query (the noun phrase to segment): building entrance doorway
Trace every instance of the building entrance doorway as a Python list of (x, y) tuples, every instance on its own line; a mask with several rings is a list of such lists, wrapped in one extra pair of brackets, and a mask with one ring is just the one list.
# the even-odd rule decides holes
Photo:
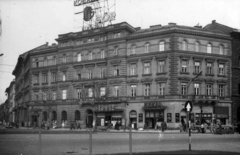
[(145, 119), (146, 127), (150, 129), (153, 129), (157, 127), (157, 125), (160, 126), (163, 121), (164, 123), (164, 110), (158, 110), (156, 111), (146, 111), (145, 114)]
[(86, 116), (87, 116), (86, 119), (86, 127), (88, 128), (92, 128), (93, 124), (93, 111), (89, 109), (85, 112), (87, 113)]

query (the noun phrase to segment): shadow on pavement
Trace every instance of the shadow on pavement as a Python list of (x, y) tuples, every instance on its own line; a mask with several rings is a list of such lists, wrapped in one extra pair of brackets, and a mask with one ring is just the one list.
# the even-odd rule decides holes
[[(177, 151), (167, 151), (151, 152), (146, 152), (132, 153), (132, 155), (172, 155), (176, 154), (181, 155), (189, 154), (200, 155), (239, 155), (240, 153), (240, 152), (230, 152), (216, 151), (202, 150), (204, 151), (196, 150), (189, 151), (187, 150), (179, 150)], [(110, 154), (113, 155), (129, 155), (129, 153), (117, 153), (115, 154)], [(103, 155), (108, 155), (106, 154), (100, 154)], [(94, 154), (97, 155), (99, 154)]]

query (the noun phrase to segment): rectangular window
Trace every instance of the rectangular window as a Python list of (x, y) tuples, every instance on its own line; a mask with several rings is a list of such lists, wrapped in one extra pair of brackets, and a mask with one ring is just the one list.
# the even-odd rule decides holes
[(144, 96), (150, 96), (150, 84), (145, 84), (144, 87)]
[(114, 66), (114, 76), (119, 76), (119, 66)]
[(134, 97), (136, 96), (136, 85), (131, 85), (131, 96)]
[(81, 80), (81, 74), (78, 74), (78, 80)]
[(119, 86), (114, 86), (114, 94), (116, 97), (119, 96)]
[(219, 75), (224, 75), (224, 64), (219, 64)]
[(62, 59), (63, 63), (66, 63), (67, 62), (66, 55), (64, 54)]
[(219, 97), (223, 97), (224, 95), (224, 85), (220, 84), (219, 87)]
[(180, 121), (180, 114), (179, 113), (175, 113), (175, 123), (179, 123)]
[(135, 54), (136, 53), (136, 49), (135, 46), (132, 46), (131, 49), (131, 53), (129, 54)]
[(37, 83), (35, 84), (39, 83), (39, 78), (38, 74), (34, 74), (36, 75), (33, 75), (34, 84)]
[(160, 61), (158, 62), (159, 66), (158, 71), (159, 73), (163, 73), (165, 70), (165, 61)]
[(183, 72), (187, 72), (187, 61), (183, 60), (182, 63), (182, 67), (181, 71)]
[(88, 74), (88, 79), (92, 79), (93, 77), (93, 72), (90, 68)]
[(92, 88), (88, 88), (88, 97), (93, 97), (93, 89)]
[(56, 74), (57, 73), (53, 72), (51, 74), (51, 82), (56, 82)]
[(114, 54), (115, 56), (118, 55), (118, 47), (115, 47), (114, 50)]
[(88, 56), (88, 60), (92, 60), (92, 52), (89, 52)]
[(78, 61), (78, 62), (82, 61), (82, 54), (80, 52), (77, 57)]
[(200, 62), (195, 62), (194, 65), (195, 73), (199, 73), (200, 71)]
[(63, 79), (61, 80), (66, 81), (66, 72), (63, 72), (63, 76), (62, 77)]
[(187, 83), (182, 83), (181, 86), (182, 92), (181, 90), (182, 94), (183, 95), (187, 95)]
[(62, 99), (65, 100), (67, 99), (67, 90), (62, 90)]
[(101, 50), (101, 59), (104, 59), (105, 57), (105, 51), (103, 50)]
[(194, 94), (196, 95), (200, 95), (200, 84), (196, 83), (194, 85)]
[(144, 63), (144, 74), (150, 74), (150, 63)]
[(48, 82), (47, 79), (47, 74), (43, 74), (43, 83), (47, 83)]
[(81, 99), (82, 98), (82, 94), (81, 89), (77, 89), (77, 99)]
[(212, 95), (212, 85), (211, 84), (207, 84), (207, 95), (210, 96)]
[(48, 92), (44, 91), (42, 93), (42, 98), (45, 102), (47, 99), (47, 93)]
[(105, 68), (101, 68), (100, 73), (100, 78), (104, 78), (105, 76)]
[(38, 100), (39, 100), (39, 96), (37, 91), (35, 94), (35, 99)]
[(164, 51), (164, 42), (162, 40), (159, 44), (159, 51)]
[(166, 84), (164, 83), (160, 83), (159, 86), (159, 95), (165, 95), (165, 88)]
[(149, 53), (149, 44), (145, 44), (145, 53)]
[(106, 95), (106, 88), (105, 87), (101, 87), (100, 90), (100, 97), (102, 97)]
[(207, 74), (212, 74), (212, 63), (207, 63)]
[(57, 97), (56, 92), (57, 91), (52, 91), (52, 100), (56, 100)]
[(136, 75), (136, 64), (130, 64), (130, 75)]

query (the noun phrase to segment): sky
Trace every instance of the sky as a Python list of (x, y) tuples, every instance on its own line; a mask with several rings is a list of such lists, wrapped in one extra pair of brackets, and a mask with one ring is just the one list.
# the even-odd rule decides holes
[[(5, 91), (6, 89), (14, 78), (12, 72), (15, 67), (19, 55), (32, 49), (48, 42), (49, 44), (56, 43), (55, 39), (61, 34), (80, 31), (81, 22), (77, 19), (81, 17), (73, 14), (80, 8), (73, 5), (74, 0), (0, 0), (0, 15), (2, 22), (2, 34), (0, 37), (0, 53), (5, 54), (0, 57), (0, 104), (6, 101)], [(240, 29), (240, 12), (239, 8), (240, 4), (240, 0), (157, 0), (108, 0), (111, 6), (116, 5), (112, 8), (116, 13), (116, 19), (113, 23), (127, 22), (134, 27), (147, 28), (152, 25), (166, 25), (171, 22), (177, 23), (178, 25), (193, 26), (198, 24), (204, 26), (210, 23), (214, 20), (219, 23), (235, 28)]]

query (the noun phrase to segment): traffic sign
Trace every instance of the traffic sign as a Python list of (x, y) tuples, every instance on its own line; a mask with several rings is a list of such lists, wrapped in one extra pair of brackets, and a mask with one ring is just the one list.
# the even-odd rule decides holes
[(185, 104), (185, 106), (184, 106), (187, 111), (187, 112), (191, 112), (192, 110), (192, 108), (193, 106), (191, 101), (187, 101)]

